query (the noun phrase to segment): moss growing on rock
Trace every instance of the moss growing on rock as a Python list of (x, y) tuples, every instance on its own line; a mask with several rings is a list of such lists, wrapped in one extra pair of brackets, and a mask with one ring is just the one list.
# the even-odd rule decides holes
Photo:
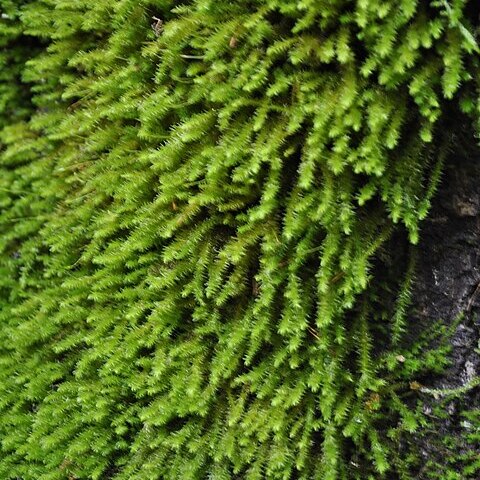
[(465, 121), (478, 122), (478, 80), (477, 9), (473, 1), (235, 1), (81, 0), (36, 0), (12, 7), (17, 19), (12, 31), (2, 15), (2, 56), (22, 46), (26, 35), (44, 46), (38, 54), (22, 53), (14, 68), (30, 85), (27, 105), (17, 92), (11, 99), (27, 110), (12, 124), (8, 108), (0, 115), (1, 151), (0, 282), (0, 382), (3, 390), (0, 403), (0, 477), (30, 479), (90, 478), (95, 479), (376, 479), (407, 475), (397, 460), (402, 436), (418, 428), (419, 422), (409, 399), (416, 392), (414, 374), (430, 366), (401, 346), (413, 272), (404, 243), (417, 243), (421, 221), (427, 216), (453, 138)]

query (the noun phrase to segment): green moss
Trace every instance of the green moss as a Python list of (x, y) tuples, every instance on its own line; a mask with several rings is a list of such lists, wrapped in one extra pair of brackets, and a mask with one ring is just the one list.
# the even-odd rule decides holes
[(21, 122), (12, 122), (6, 109), (1, 115), (0, 266), (7, 273), (1, 278), (0, 383), (3, 388), (0, 404), (0, 477), (45, 480), (76, 478), (109, 479), (355, 479), (408, 478), (398, 451), (401, 439), (421, 426), (412, 388), (416, 373), (444, 364), (444, 354), (421, 358), (417, 347), (402, 348), (413, 268), (399, 246), (402, 235), (415, 243), (440, 177), (449, 142), (466, 117), (478, 120), (478, 63), (473, 2), (363, 1), (244, 1), (94, 0), (35, 0), (11, 7), (21, 20), (11, 32), (2, 22), (2, 44), (24, 45), (21, 35), (37, 38), (45, 47), (38, 53), (26, 52), (7, 75), (20, 76), (33, 87), (8, 96), (22, 107)]

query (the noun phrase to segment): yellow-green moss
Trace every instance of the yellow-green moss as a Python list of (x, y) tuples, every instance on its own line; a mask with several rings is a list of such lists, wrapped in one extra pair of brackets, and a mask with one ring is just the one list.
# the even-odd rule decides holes
[(12, 34), (2, 16), (0, 45), (22, 44), (24, 36), (36, 37), (45, 47), (23, 66), (22, 79), (30, 84), (34, 109), (28, 121), (9, 123), (9, 117), (1, 112), (0, 175), (0, 263), (2, 270), (0, 328), (0, 478), (42, 480), (76, 478), (141, 480), (268, 479), (390, 479), (402, 473), (394, 452), (400, 436), (416, 429), (419, 423), (406, 398), (412, 395), (409, 374), (425, 366), (399, 347), (413, 270), (403, 268), (406, 259), (392, 235), (406, 231), (412, 244), (417, 242), (420, 222), (427, 214), (459, 115), (478, 119), (478, 52), (474, 1), (424, 2), (413, 0), (261, 0), (244, 1), (194, 0), (183, 3), (165, 0), (33, 0), (9, 7), (22, 17)]

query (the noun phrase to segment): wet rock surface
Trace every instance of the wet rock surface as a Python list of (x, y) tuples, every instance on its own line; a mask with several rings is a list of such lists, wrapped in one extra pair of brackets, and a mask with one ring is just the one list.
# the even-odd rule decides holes
[[(443, 374), (421, 380), (431, 392), (422, 394), (424, 403), (424, 413), (432, 420), (432, 427), (417, 440), (423, 465), (414, 478), (441, 478), (480, 479), (480, 470), (469, 474), (463, 473), (462, 466), (455, 459), (463, 455), (480, 458), (480, 445), (472, 444), (468, 437), (472, 430), (480, 428), (465, 419), (464, 412), (480, 409), (480, 386), (472, 386), (480, 374), (479, 342), (480, 338), (480, 153), (467, 158), (452, 162), (448, 165), (429, 218), (424, 224), (419, 247), (420, 252), (413, 296), (411, 323), (418, 334), (432, 327), (433, 323), (440, 320), (449, 325), (456, 325), (450, 338), (451, 348), (451, 364)], [(426, 472), (433, 462), (441, 476), (431, 476)], [(450, 471), (457, 471), (458, 477), (448, 476)], [(457, 394), (442, 394), (457, 389)]]

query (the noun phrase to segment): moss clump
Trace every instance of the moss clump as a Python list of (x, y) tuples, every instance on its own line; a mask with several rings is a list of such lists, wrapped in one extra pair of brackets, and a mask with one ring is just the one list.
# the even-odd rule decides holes
[[(452, 138), (464, 120), (478, 121), (478, 80), (477, 9), (473, 1), (362, 0), (173, 1), (165, 0), (33, 0), (6, 6), (15, 13), (15, 28), (9, 29), (10, 14), (1, 17), (2, 58), (15, 53), (9, 79), (19, 75), (31, 86), (1, 96), (13, 105), (0, 113), (1, 141), (0, 290), (0, 385), (0, 478), (45, 479), (75, 478), (144, 480), (149, 479), (389, 479), (401, 473), (395, 461), (398, 432), (418, 428), (405, 396), (411, 395), (400, 346), (413, 270), (398, 239), (418, 240), (419, 225), (428, 212)], [(43, 46), (37, 54), (24, 46), (27, 36)], [(10, 110), (21, 106), (20, 120), (11, 121)]]

